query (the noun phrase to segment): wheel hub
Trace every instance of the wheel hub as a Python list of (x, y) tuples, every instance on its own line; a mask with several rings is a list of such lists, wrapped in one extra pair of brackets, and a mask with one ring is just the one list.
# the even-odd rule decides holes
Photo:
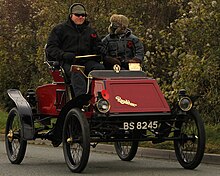
[(71, 144), (73, 141), (72, 137), (70, 137), (67, 139), (67, 143)]
[(11, 130), (10, 129), (7, 135), (8, 140), (11, 142), (12, 142), (13, 138), (13, 131)]

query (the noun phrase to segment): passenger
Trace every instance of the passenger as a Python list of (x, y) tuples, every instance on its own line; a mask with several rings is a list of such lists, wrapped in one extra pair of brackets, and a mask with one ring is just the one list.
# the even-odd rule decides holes
[(144, 49), (143, 45), (137, 36), (136, 37), (128, 27), (129, 23), (129, 22), (128, 18), (126, 16), (118, 14), (113, 14), (110, 18), (110, 23), (111, 23), (108, 29), (109, 34), (105, 37), (102, 39), (103, 45), (102, 52), (105, 57), (104, 58), (103, 62), (106, 69), (112, 69), (113, 65), (117, 64), (121, 66), (123, 70), (124, 69), (128, 69), (128, 63), (139, 63), (143, 60), (144, 54)]
[(52, 30), (49, 36), (46, 48), (46, 53), (48, 57), (48, 60), (57, 60), (64, 69), (72, 87), (74, 92), (75, 97), (86, 93), (87, 89), (86, 88), (86, 81), (84, 76), (80, 73), (69, 71), (72, 64), (80, 65), (85, 66), (85, 74), (87, 74), (92, 70), (97, 70), (104, 69), (103, 65), (99, 63), (100, 60), (96, 57), (92, 60), (87, 58), (81, 59), (76, 59), (76, 56), (96, 54), (100, 54), (101, 39), (98, 36), (95, 30), (89, 26), (89, 22), (86, 17), (87, 17), (87, 13), (85, 8), (83, 4), (79, 3), (73, 3), (69, 9), (69, 13), (67, 21), (57, 25)]

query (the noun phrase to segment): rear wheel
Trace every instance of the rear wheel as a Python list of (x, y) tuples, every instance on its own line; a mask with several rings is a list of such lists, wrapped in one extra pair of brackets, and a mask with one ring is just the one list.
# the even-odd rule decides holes
[(22, 135), (23, 133), (23, 131), (21, 123), (21, 119), (18, 111), (17, 108), (13, 108), (9, 113), (8, 118), (6, 124), (5, 139), (5, 143), (7, 155), (9, 159), (12, 164), (20, 164), (22, 161), (25, 155), (27, 143), (27, 141), (23, 139)]
[(193, 169), (197, 167), (200, 164), (204, 154), (205, 146), (205, 131), (204, 124), (198, 112), (194, 109), (192, 109), (192, 110), (188, 112), (187, 116), (184, 121), (178, 122), (176, 124), (176, 128), (181, 129), (175, 132), (175, 137), (181, 137), (181, 140), (176, 140), (174, 141), (174, 145), (176, 156), (178, 160), (182, 167), (186, 169)]
[(65, 120), (64, 124), (63, 133), (63, 148), (65, 160), (69, 169), (73, 172), (79, 173), (83, 171), (87, 164), (89, 158), (90, 148), (90, 140), (89, 125), (87, 119), (85, 118), (83, 113), (78, 109), (71, 109), (68, 113)]
[(138, 141), (133, 141), (129, 142), (115, 142), (115, 144), (114, 144), (116, 152), (120, 159), (124, 161), (131, 161), (135, 156), (137, 152), (138, 146)]

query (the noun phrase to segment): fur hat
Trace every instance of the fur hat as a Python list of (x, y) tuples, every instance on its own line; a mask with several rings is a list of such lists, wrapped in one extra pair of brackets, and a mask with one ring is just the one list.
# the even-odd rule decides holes
[(108, 29), (109, 33), (112, 34), (120, 34), (124, 33), (126, 29), (127, 29), (129, 24), (129, 20), (126, 16), (118, 14), (113, 14), (110, 18), (110, 23), (111, 23)]

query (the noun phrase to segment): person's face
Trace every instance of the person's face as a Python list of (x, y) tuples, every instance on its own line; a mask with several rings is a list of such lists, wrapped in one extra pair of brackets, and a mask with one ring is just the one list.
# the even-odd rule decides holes
[(86, 14), (72, 14), (71, 17), (72, 21), (77, 25), (80, 25), (84, 23), (86, 16)]

